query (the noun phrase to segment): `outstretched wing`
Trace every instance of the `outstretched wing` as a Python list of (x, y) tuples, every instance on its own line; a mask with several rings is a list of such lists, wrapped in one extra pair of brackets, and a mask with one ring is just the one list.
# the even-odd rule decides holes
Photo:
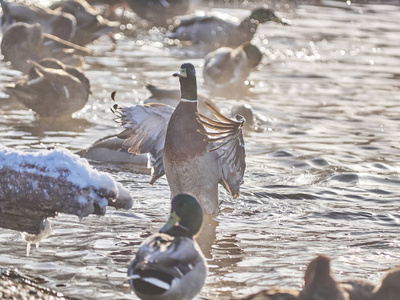
[(130, 107), (122, 106), (115, 104), (112, 109), (113, 113), (118, 117), (114, 120), (120, 123), (126, 129), (117, 136), (125, 140), (121, 146), (126, 149), (131, 153), (140, 154), (149, 153), (149, 167), (151, 167), (151, 175), (150, 184), (152, 184), (160, 177), (164, 175), (163, 158), (163, 152), (165, 141), (166, 132), (169, 120), (175, 108), (170, 106), (158, 103), (150, 103), (143, 105), (137, 105)]
[(206, 117), (198, 113), (198, 120), (206, 129), (206, 131), (199, 131), (206, 136), (206, 141), (210, 143), (211, 146), (209, 150), (210, 152), (215, 151), (218, 155), (218, 160), (222, 170), (222, 174), (220, 182), (231, 195), (236, 199), (239, 195), (240, 186), (242, 183), (246, 164), (245, 161), (245, 148), (242, 130), (245, 120), (241, 115), (236, 115), (231, 119), (227, 118), (218, 112), (211, 104), (207, 102), (207, 107), (211, 110), (218, 121)]

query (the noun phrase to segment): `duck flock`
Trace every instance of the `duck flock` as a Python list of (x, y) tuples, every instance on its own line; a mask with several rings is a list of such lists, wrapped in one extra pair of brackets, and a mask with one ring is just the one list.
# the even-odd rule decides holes
[[(82, 153), (79, 159), (63, 152), (71, 161), (67, 167), (62, 164), (65, 158), (56, 160), (59, 167), (48, 168), (47, 164), (54, 164), (54, 149), (43, 151), (40, 155), (23, 153), (9, 149), (1, 149), (0, 170), (13, 169), (13, 188), (31, 181), (31, 189), (37, 189), (33, 198), (63, 198), (59, 196), (68, 192), (59, 188), (56, 182), (58, 178), (72, 182), (79, 197), (65, 210), (83, 217), (101, 208), (101, 214), (105, 213), (104, 206), (117, 200), (119, 191), (124, 195), (124, 202), (117, 207), (129, 208), (132, 204), (124, 189), (108, 178), (109, 190), (96, 181), (97, 204), (82, 213), (82, 199), (86, 197), (79, 189), (87, 191), (87, 186), (82, 187), (77, 179), (82, 174), (74, 175), (74, 168), (78, 165), (88, 171), (86, 181), (95, 176), (100, 182), (103, 175), (90, 171), (90, 167), (81, 162), (87, 158), (105, 160), (99, 149), (107, 147), (125, 155), (124, 159), (147, 164), (151, 169), (150, 184), (154, 184), (165, 173), (171, 193), (171, 211), (167, 222), (159, 232), (145, 239), (128, 268), (128, 280), (133, 291), (142, 299), (193, 299), (201, 290), (207, 277), (207, 264), (195, 238), (201, 230), (205, 216), (216, 216), (219, 210), (218, 189), (219, 183), (234, 198), (239, 197), (246, 166), (243, 130), (253, 119), (248, 107), (223, 115), (212, 101), (197, 92), (197, 81), (195, 66), (189, 62), (181, 65), (173, 75), (179, 80), (180, 91), (160, 89), (152, 85), (146, 86), (153, 95), (145, 104), (128, 107), (118, 104), (118, 92), (111, 95), (115, 103), (111, 108), (122, 128), (117, 136), (103, 138)], [(211, 13), (189, 14), (193, 2), (174, 0), (139, 0), (103, 1), (63, 0), (52, 3), (49, 7), (39, 7), (0, 0), (2, 9), (1, 24), (2, 31), (1, 54), (11, 67), (23, 73), (24, 77), (6, 87), (5, 91), (13, 101), (19, 101), (36, 113), (38, 118), (58, 118), (71, 115), (84, 107), (91, 93), (90, 82), (80, 67), (85, 63), (85, 57), (94, 55), (89, 45), (102, 36), (108, 35), (110, 44), (117, 46), (114, 34), (120, 31), (120, 21), (114, 9), (130, 10), (153, 26), (165, 27), (165, 39), (176, 40), (183, 44), (197, 45), (205, 49), (203, 74), (204, 82), (213, 92), (225, 94), (243, 92), (252, 87), (247, 78), (262, 60), (262, 53), (251, 41), (259, 25), (270, 21), (289, 26), (289, 21), (279, 18), (271, 8), (258, 7), (240, 22), (233, 22), (230, 17)], [(330, 258), (320, 255), (310, 262), (304, 276), (304, 286), (302, 291), (276, 287), (248, 296), (242, 299), (359, 300), (400, 300), (400, 268), (389, 271), (378, 286), (357, 280), (338, 282), (331, 276)], [(2, 198), (19, 198), (18, 193), (13, 189), (2, 189)], [(100, 202), (111, 188), (113, 193), (106, 202)], [(17, 164), (10, 163), (10, 157), (20, 157)], [(101, 6), (103, 15), (92, 5)], [(46, 180), (46, 189), (42, 188), (41, 180)], [(168, 102), (161, 103), (160, 98), (167, 98)]]

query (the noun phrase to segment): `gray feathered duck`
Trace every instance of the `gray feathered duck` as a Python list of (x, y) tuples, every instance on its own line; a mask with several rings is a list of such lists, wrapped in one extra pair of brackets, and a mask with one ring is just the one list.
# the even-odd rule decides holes
[(71, 42), (79, 45), (84, 46), (94, 41), (103, 35), (108, 34), (112, 34), (112, 32), (119, 28), (120, 22), (110, 21), (102, 17), (99, 12), (86, 1), (76, 0), (61, 0), (54, 3), (49, 7), (55, 11), (61, 11), (74, 16), (76, 20), (76, 30), (74, 35), (71, 39)]
[(21, 22), (29, 24), (34, 24), (39, 23), (42, 27), (44, 32), (52, 35), (69, 42), (75, 33), (76, 19), (70, 14), (58, 11), (54, 11), (48, 8), (42, 8), (34, 6), (20, 4), (7, 2), (3, 0), (0, 0), (3, 13), (1, 17), (1, 27), (4, 34), (9, 26), (13, 25), (14, 23)]
[(241, 116), (237, 115), (230, 119), (226, 118), (210, 105), (208, 105), (217, 120), (213, 120), (199, 114), (197, 108), (197, 89), (195, 67), (191, 64), (186, 62), (174, 76), (179, 77), (181, 89), (181, 99), (176, 108), (158, 103), (151, 103), (129, 107), (114, 105), (113, 111), (117, 116), (116, 121), (121, 123), (125, 130), (118, 135), (125, 140), (123, 145), (129, 152), (137, 154), (150, 153), (149, 163), (152, 168), (151, 185), (162, 175), (166, 174), (171, 192), (171, 198), (180, 193), (190, 193), (198, 199), (206, 214), (215, 214), (219, 211), (218, 196), (218, 183), (222, 184), (227, 191), (235, 198), (239, 197), (240, 186), (243, 181), (245, 166), (245, 150), (242, 129), (245, 119)]
[(20, 80), (13, 84), (6, 87), (6, 93), (15, 98), (34, 111), (42, 117), (54, 117), (69, 116), (74, 112), (83, 108), (87, 101), (90, 93), (90, 84), (88, 79), (80, 69), (70, 66), (65, 65), (56, 59), (45, 59), (39, 63), (32, 61), (27, 62), (33, 67), (24, 79)]
[(205, 56), (203, 72), (204, 84), (214, 91), (216, 91), (224, 95), (234, 95), (238, 93), (247, 91), (251, 84), (247, 80), (250, 73), (255, 69), (262, 59), (262, 52), (255, 46), (250, 43), (246, 43), (236, 48), (222, 47), (210, 52)]
[(39, 23), (30, 24), (19, 22), (10, 26), (3, 35), (1, 42), (1, 52), (4, 57), (3, 61), (10, 61), (13, 67), (19, 71), (26, 72), (31, 68), (31, 65), (27, 63), (27, 60), (35, 61), (39, 61), (45, 58), (55, 58), (69, 65), (79, 66), (83, 64), (83, 55), (91, 55), (92, 51), (88, 49), (69, 42), (47, 33), (44, 33), (42, 27)]
[(207, 273), (207, 265), (196, 241), (195, 237), (201, 228), (203, 219), (203, 213), (199, 204), (195, 198), (186, 194), (179, 194), (172, 199), (170, 216), (166, 224), (160, 229), (159, 233), (152, 235), (143, 242), (138, 251), (135, 258), (130, 264), (128, 270), (128, 275), (131, 288), (139, 298), (147, 300), (182, 300), (191, 299), (199, 293), (204, 284)]
[(190, 16), (180, 19), (172, 31), (167, 34), (167, 37), (173, 39), (177, 39), (181, 41), (188, 41), (194, 44), (204, 44), (212, 49), (216, 49), (224, 46), (234, 48), (238, 47), (243, 44), (251, 41), (257, 29), (259, 24), (271, 21), (284, 25), (288, 25), (287, 22), (277, 17), (272, 9), (262, 8), (255, 8), (248, 17), (239, 22), (237, 22), (226, 16), (221, 17), (215, 14), (206, 14)]
[(166, 26), (176, 16), (184, 15), (188, 12), (190, 5), (191, 0), (126, 0), (126, 2), (133, 11), (140, 17), (150, 22), (154, 26)]

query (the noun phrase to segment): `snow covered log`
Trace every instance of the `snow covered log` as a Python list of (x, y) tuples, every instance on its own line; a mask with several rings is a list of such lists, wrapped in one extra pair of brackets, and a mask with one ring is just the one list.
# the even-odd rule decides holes
[(104, 215), (107, 206), (128, 209), (132, 206), (132, 199), (128, 191), (113, 179), (109, 174), (93, 169), (87, 161), (65, 149), (60, 149), (37, 151), (18, 151), (4, 147), (0, 147), (0, 214), (6, 214), (26, 216), (53, 216), (57, 213), (66, 213), (84, 217), (90, 214)]

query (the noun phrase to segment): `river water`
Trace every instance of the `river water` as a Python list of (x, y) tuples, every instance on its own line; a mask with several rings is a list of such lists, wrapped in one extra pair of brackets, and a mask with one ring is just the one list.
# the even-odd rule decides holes
[[(336, 279), (363, 279), (377, 284), (388, 268), (400, 265), (400, 108), (399, 3), (367, 4), (328, 2), (328, 6), (317, 6), (310, 3), (295, 5), (288, 2), (286, 6), (278, 8), (278, 14), (291, 21), (291, 26), (264, 24), (260, 26), (253, 41), (261, 50), (264, 56), (260, 66), (250, 77), (255, 85), (250, 94), (233, 97), (215, 96), (202, 85), (202, 55), (193, 48), (179, 48), (163, 45), (158, 30), (136, 36), (118, 35), (117, 47), (113, 50), (108, 39), (104, 37), (90, 46), (97, 54), (86, 59), (85, 72), (91, 81), (93, 93), (84, 109), (74, 114), (72, 120), (36, 120), (33, 112), (2, 98), (0, 106), (0, 143), (14, 149), (41, 149), (55, 144), (76, 151), (84, 149), (103, 136), (117, 133), (121, 130), (112, 118), (110, 92), (117, 91), (117, 102), (127, 105), (144, 101), (149, 95), (144, 83), (179, 88), (179, 82), (170, 75), (177, 71), (181, 63), (190, 61), (197, 67), (199, 91), (209, 96), (224, 112), (234, 105), (246, 103), (252, 105), (261, 120), (261, 130), (245, 132), (247, 167), (240, 197), (234, 201), (220, 188), (221, 210), (218, 216), (206, 221), (199, 242), (209, 264), (209, 275), (200, 295), (211, 299), (237, 297), (276, 285), (300, 289), (306, 264), (319, 253), (332, 257), (333, 273)], [(130, 291), (126, 276), (127, 265), (143, 240), (161, 227), (169, 211), (169, 189), (165, 178), (161, 178), (154, 186), (148, 186), (149, 174), (137, 171), (132, 165), (93, 162), (93, 166), (110, 174), (128, 188), (134, 200), (131, 211), (108, 210), (104, 217), (89, 216), (80, 221), (76, 216), (61, 215), (51, 221), (53, 233), (27, 258), (25, 242), (17, 232), (0, 229), (0, 266), (18, 269), (40, 283), (70, 296), (86, 299), (138, 299)], [(217, 6), (216, 10), (241, 17), (256, 5), (246, 2), (244, 6)], [(0, 87), (18, 78), (19, 74), (2, 61), (0, 67)], [(200, 3), (197, 9), (210, 10), (209, 6)]]

